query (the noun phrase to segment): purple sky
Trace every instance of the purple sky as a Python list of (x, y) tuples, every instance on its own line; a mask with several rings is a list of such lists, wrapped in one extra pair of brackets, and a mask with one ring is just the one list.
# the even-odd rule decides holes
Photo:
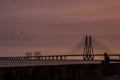
[(119, 46), (120, 38), (120, 0), (0, 0), (0, 53), (1, 51), (0, 56), (19, 55), (24, 55), (24, 52), (29, 51), (34, 51), (39, 50), (44, 54), (58, 54), (67, 52), (81, 40), (83, 39), (86, 34), (91, 35), (97, 40), (104, 44), (110, 48), (116, 53), (120, 53), (120, 44)]

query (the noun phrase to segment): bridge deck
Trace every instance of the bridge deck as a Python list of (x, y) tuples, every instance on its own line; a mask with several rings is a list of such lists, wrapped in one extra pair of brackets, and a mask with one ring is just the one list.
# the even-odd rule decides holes
[[(76, 59), (77, 58), (79, 60), (83, 60), (83, 55), (79, 55), (75, 54), (77, 55), (48, 55), (34, 56), (23, 56), (9, 57), (0, 57), (0, 60), (69, 60), (67, 59), (72, 58)], [(109, 54), (110, 58), (115, 57), (112, 59), (119, 60), (120, 60), (120, 54)], [(102, 54), (94, 54), (93, 60), (94, 58), (94, 61), (96, 57), (104, 57), (104, 55)], [(89, 55), (88, 56), (89, 58)]]
[[(83, 55), (46, 55), (42, 56), (31, 56), (27, 57), (23, 56), (19, 57), (0, 57), (0, 67), (4, 67), (15, 66), (28, 66), (43, 65), (62, 65), (77, 64), (100, 64), (102, 60), (94, 60), (96, 59), (92, 60), (87, 60), (85, 62), (82, 58)], [(120, 62), (120, 54), (109, 54), (110, 58), (113, 63), (113, 61), (116, 62)], [(103, 57), (103, 54), (95, 54), (94, 57)], [(74, 59), (68, 59), (72, 57), (73, 57), (74, 57)], [(112, 60), (112, 57), (116, 57), (114, 58)], [(76, 59), (77, 56), (78, 59)]]

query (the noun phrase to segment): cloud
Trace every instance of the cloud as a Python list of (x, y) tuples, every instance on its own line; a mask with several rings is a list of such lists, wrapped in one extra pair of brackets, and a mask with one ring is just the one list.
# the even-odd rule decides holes
[(120, 18), (120, 9), (119, 11), (120, 5), (120, 1), (118, 0), (90, 0), (39, 0), (21, 0), (17, 1), (11, 0), (0, 0), (0, 42), (1, 46), (34, 46), (49, 47), (47, 48), (53, 47), (57, 47), (59, 44), (59, 47), (69, 47), (80, 41), (84, 36), (84, 35), (88, 34), (92, 35), (106, 43), (109, 44), (109, 40), (112, 46), (113, 44), (115, 48), (115, 44), (119, 43), (120, 37), (119, 39), (120, 34), (119, 30), (120, 22), (119, 24)]
[(21, 24), (28, 24), (35, 23), (33, 24), (44, 23), (44, 24), (51, 23), (59, 23), (82, 22), (87, 22), (106, 19), (120, 18), (119, 13), (120, 13), (119, 8), (119, 1), (117, 0), (116, 1), (110, 0), (104, 0), (98, 1), (94, 0), (88, 1), (90, 0), (81, 1), (83, 0), (74, 0), (76, 1), (71, 0), (67, 1), (68, 0), (62, 1), (57, 1), (55, 0), (51, 1), (47, 1), (39, 0), (41, 1), (35, 0), (37, 1), (32, 1), (30, 0), (29, 2), (26, 0), (24, 0), (14, 2), (10, 1), (5, 1), (1, 3), (1, 9), (3, 13), (0, 13), (3, 16), (0, 16), (2, 20), (1, 21), (1, 25), (2, 23), (7, 24), (16, 24), (14, 23)]

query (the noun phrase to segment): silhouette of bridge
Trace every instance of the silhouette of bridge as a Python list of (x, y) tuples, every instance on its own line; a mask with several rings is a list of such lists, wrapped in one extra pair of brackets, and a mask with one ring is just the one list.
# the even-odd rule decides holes
[[(72, 54), (60, 55), (41, 55), (41, 53), (39, 52), (34, 52), (34, 54), (33, 56), (31, 52), (26, 52), (25, 56), (10, 57), (0, 57), (0, 60), (68, 60), (73, 57), (74, 57), (75, 60), (77, 56), (78, 61), (79, 60), (95, 60), (95, 57), (104, 57), (104, 56), (103, 52), (102, 54), (96, 54), (94, 53), (93, 42), (93, 38), (91, 36), (87, 36), (86, 34), (85, 38), (84, 38), (82, 43), (84, 43), (83, 51), (82, 54), (74, 54), (76, 50), (77, 51), (82, 45), (79, 44), (75, 47), (74, 48), (72, 51)], [(120, 59), (120, 54), (107, 54), (111, 57), (115, 57), (116, 58), (110, 60), (116, 61), (119, 61)], [(95, 43), (97, 42), (95, 41), (94, 41)], [(99, 43), (100, 45), (102, 44), (100, 43)], [(103, 46), (104, 48), (104, 45)]]
[[(70, 54), (64, 55), (41, 55), (41, 53), (39, 52), (34, 52), (34, 54), (33, 54), (30, 52), (26, 52), (25, 56), (9, 57), (0, 57), (0, 80), (74, 80), (103, 80), (103, 77), (113, 75), (120, 74), (120, 64), (116, 62), (113, 64), (112, 62), (109, 64), (101, 64), (101, 60), (96, 60), (96, 57), (104, 57), (104, 54), (94, 54), (96, 53), (93, 47), (93, 38), (90, 36), (85, 36), (85, 37), (82, 42), (81, 42), (75, 46), (72, 50)], [(107, 54), (109, 55), (111, 60), (113, 61), (120, 61), (120, 54)], [(75, 54), (75, 52), (79, 50), (81, 46), (83, 47), (82, 50), (83, 48), (82, 54)], [(116, 57), (112, 60), (111, 57)], [(81, 43), (84, 44), (84, 48), (83, 45), (80, 45)], [(74, 59), (70, 59), (74, 57)], [(87, 65), (84, 65), (85, 64)]]

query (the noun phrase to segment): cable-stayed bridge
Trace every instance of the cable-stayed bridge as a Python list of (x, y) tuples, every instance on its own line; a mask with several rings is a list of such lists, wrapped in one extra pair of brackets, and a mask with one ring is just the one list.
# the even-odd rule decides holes
[(110, 56), (111, 60), (119, 61), (120, 59), (120, 54), (112, 54), (108, 52), (111, 52), (111, 50), (101, 43), (99, 42), (91, 36), (87, 36), (87, 34), (83, 40), (82, 40), (74, 47), (73, 48), (69, 53), (70, 54), (58, 55), (41, 55), (41, 53), (39, 52), (34, 52), (34, 54), (33, 56), (31, 52), (26, 52), (25, 56), (9, 57), (0, 57), (0, 60), (74, 60), (72, 59), (77, 60), (92, 60), (90, 61), (98, 59), (100, 56), (102, 60), (104, 56), (104, 53), (96, 54), (98, 52), (95, 52), (95, 50), (97, 51), (102, 50), (109, 53), (107, 54)]
[[(74, 47), (72, 49), (68, 54), (60, 55), (41, 55), (41, 53), (39, 52), (34, 52), (34, 54), (33, 54), (30, 52), (26, 52), (25, 56), (9, 57), (0, 57), (0, 80), (107, 80), (102, 78), (112, 75), (116, 75), (120, 73), (120, 63), (117, 61), (120, 61), (120, 54), (112, 54), (108, 52), (109, 50), (109, 49), (99, 42), (98, 42), (90, 36), (85, 36), (85, 38), (81, 41)], [(107, 63), (101, 63), (103, 59), (102, 59), (104, 56), (104, 52), (100, 54), (99, 54), (95, 51), (99, 49), (95, 49), (95, 43), (97, 43), (97, 47), (101, 46), (101, 48), (104, 48), (110, 57), (111, 60), (109, 64)], [(102, 58), (98, 60), (97, 56), (98, 57), (102, 57)]]

